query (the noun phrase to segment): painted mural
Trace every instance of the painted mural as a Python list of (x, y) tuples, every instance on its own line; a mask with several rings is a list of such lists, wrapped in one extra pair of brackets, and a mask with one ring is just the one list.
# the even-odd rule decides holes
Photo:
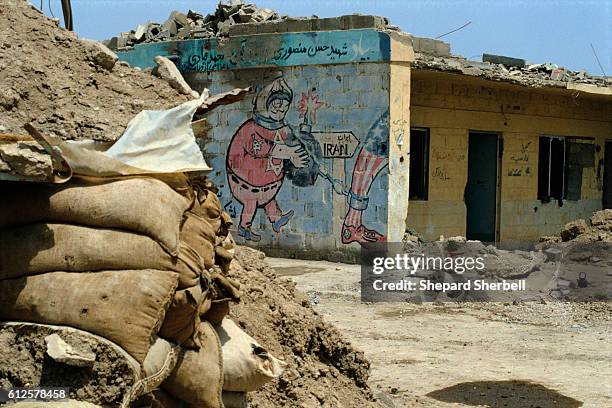
[[(318, 112), (323, 111), (329, 106), (312, 88), (300, 94), (298, 105), (300, 124), (288, 124), (287, 116), (296, 97), (293, 90), (284, 77), (280, 76), (268, 84), (259, 88), (254, 98), (252, 114), (235, 131), (226, 151), (226, 171), (228, 185), (233, 199), (241, 205), (241, 209), (235, 212), (238, 236), (248, 241), (257, 242), (261, 240), (261, 233), (253, 224), (258, 211), (263, 211), (268, 222), (274, 232), (279, 233), (290, 224), (293, 217), (300, 217), (294, 210), (284, 211), (276, 197), (288, 181), (295, 188), (307, 189), (319, 183), (329, 183), (334, 193), (346, 197), (348, 209), (344, 218), (340, 239), (343, 244), (381, 242), (386, 240), (385, 235), (373, 228), (367, 228), (364, 222), (364, 214), (369, 206), (369, 192), (377, 176), (388, 163), (388, 110), (383, 113), (359, 139), (353, 132), (340, 129), (330, 132), (312, 131), (316, 125)], [(345, 160), (355, 157), (349, 186), (344, 181), (334, 178), (324, 159)]]

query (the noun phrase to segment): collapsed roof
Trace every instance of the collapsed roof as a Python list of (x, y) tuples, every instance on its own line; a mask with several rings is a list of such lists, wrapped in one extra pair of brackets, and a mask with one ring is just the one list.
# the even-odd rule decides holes
[[(148, 22), (139, 26), (134, 30), (122, 33), (118, 36), (106, 41), (111, 49), (127, 49), (140, 43), (234, 36), (275, 32), (288, 32), (369, 28), (385, 31), (399, 31), (398, 27), (391, 25), (385, 17), (353, 15), (321, 19), (316, 16), (310, 18), (281, 16), (273, 10), (258, 7), (254, 4), (234, 0), (229, 4), (219, 3), (215, 11), (205, 16), (191, 10), (185, 14), (174, 10), (163, 24)], [(584, 71), (572, 71), (551, 63), (529, 64), (523, 59), (484, 54), (482, 62), (469, 60), (461, 56), (450, 54), (450, 44), (437, 40), (412, 36), (415, 53), (414, 69), (451, 72), (478, 77), (488, 80), (507, 82), (530, 87), (549, 87), (573, 89), (603, 94), (612, 94), (612, 78), (592, 75)]]

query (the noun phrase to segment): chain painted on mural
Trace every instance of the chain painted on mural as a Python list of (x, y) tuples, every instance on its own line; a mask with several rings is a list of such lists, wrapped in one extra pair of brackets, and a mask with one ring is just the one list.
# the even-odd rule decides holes
[[(317, 120), (317, 113), (328, 105), (314, 92), (310, 91), (301, 94), (299, 109), (301, 123), (293, 128), (285, 121), (294, 97), (293, 90), (282, 76), (259, 90), (255, 96), (252, 116), (240, 125), (232, 137), (227, 150), (226, 161), (227, 179), (232, 198), (243, 207), (239, 210), (233, 204), (227, 203), (225, 207), (233, 218), (238, 218), (238, 235), (248, 241), (258, 242), (262, 237), (252, 224), (258, 211), (263, 210), (274, 233), (280, 233), (296, 215), (294, 210), (284, 211), (276, 198), (287, 178), (295, 188), (308, 188), (323, 181), (329, 182), (334, 192), (347, 198), (348, 208), (342, 225), (341, 242), (345, 244), (356, 242), (361, 244), (386, 241), (385, 235), (364, 225), (363, 214), (368, 209), (370, 188), (379, 173), (388, 163), (387, 135), (389, 130), (388, 111), (384, 112), (371, 126), (359, 143), (352, 131), (338, 130), (336, 139), (330, 136), (333, 132), (317, 132), (312, 130)], [(350, 185), (343, 180), (335, 178), (325, 163), (324, 151), (320, 146), (334, 141), (343, 145), (323, 148), (329, 151), (340, 151), (344, 154), (330, 157), (341, 160), (353, 156), (358, 149), (352, 172)]]

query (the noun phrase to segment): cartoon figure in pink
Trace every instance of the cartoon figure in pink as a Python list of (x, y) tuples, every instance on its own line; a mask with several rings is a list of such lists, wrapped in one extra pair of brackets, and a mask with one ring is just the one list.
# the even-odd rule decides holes
[(254, 100), (253, 116), (242, 124), (233, 136), (228, 148), (226, 165), (229, 186), (234, 198), (242, 204), (238, 234), (246, 240), (259, 241), (262, 237), (253, 231), (252, 223), (258, 209), (263, 209), (275, 232), (280, 232), (294, 214), (292, 210), (284, 213), (275, 199), (285, 179), (284, 163), (289, 160), (297, 169), (308, 165), (308, 154), (300, 144), (291, 147), (285, 143), (292, 134), (293, 130), (284, 120), (293, 99), (293, 92), (284, 79), (279, 77), (258, 92)]

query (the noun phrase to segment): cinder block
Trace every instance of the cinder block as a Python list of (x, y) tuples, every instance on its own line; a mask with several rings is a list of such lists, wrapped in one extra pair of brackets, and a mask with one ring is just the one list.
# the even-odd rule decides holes
[(231, 37), (240, 36), (244, 36), (257, 34), (258, 30), (258, 24), (254, 23), (244, 23), (242, 24), (234, 24), (229, 27), (229, 36)]
[(521, 68), (525, 67), (526, 63), (525, 59), (516, 58), (484, 53), (482, 57), (482, 62), (488, 62), (496, 64), (502, 64), (508, 67), (517, 67)]
[[(345, 64), (336, 64), (331, 66), (332, 70), (331, 74), (334, 75), (349, 76), (353, 76), (358, 74), (358, 64), (356, 63), (347, 63)], [(372, 64), (370, 65), (374, 65), (376, 64)]]
[(354, 15), (346, 15), (341, 17), (344, 25), (344, 29), (364, 29), (366, 28), (383, 29), (386, 27), (385, 18), (377, 16), (353, 14)]
[(287, 19), (282, 21), (285, 26), (285, 30), (283, 31), (290, 32), (306, 32), (313, 31), (312, 23), (314, 19)]
[(330, 31), (343, 30), (345, 22), (343, 21), (341, 17), (336, 17), (332, 18), (328, 18), (318, 19), (313, 20), (312, 25), (312, 29), (315, 31)]
[(413, 43), (414, 51), (418, 53), (422, 53), (427, 54), (444, 57), (450, 56), (450, 44), (437, 40), (428, 38), (418, 37), (412, 37)]

